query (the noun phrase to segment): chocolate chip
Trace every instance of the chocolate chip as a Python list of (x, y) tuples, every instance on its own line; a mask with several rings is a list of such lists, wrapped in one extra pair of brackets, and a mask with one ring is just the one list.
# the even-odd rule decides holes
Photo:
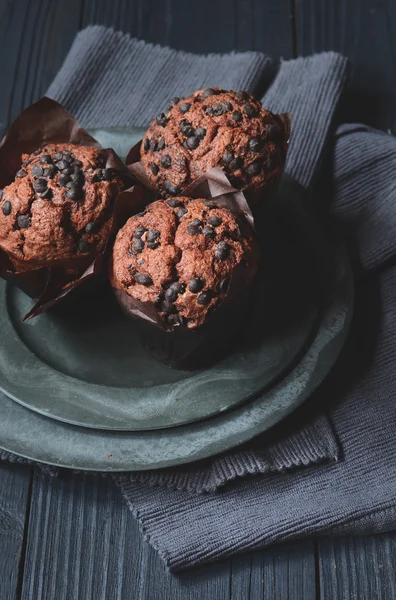
[(206, 292), (202, 292), (199, 296), (198, 295), (197, 302), (202, 305), (205, 305), (209, 304), (212, 298), (211, 292), (207, 291)]
[(56, 167), (53, 165), (51, 165), (45, 168), (43, 174), (45, 177), (52, 178), (56, 175), (57, 171)]
[(26, 176), (27, 174), (26, 170), (22, 169), (20, 170), (16, 173), (16, 177), (18, 178), (22, 178)]
[(194, 218), (192, 222), (192, 225), (198, 227), (202, 227), (203, 223), (200, 219), (196, 218)]
[(183, 207), (176, 211), (177, 218), (178, 217), (180, 219), (189, 211), (184, 207)]
[(4, 216), (8, 216), (11, 214), (12, 206), (11, 202), (9, 201), (5, 201), (2, 207), (2, 211), (4, 215)]
[(165, 127), (168, 121), (168, 120), (165, 114), (163, 113), (159, 113), (161, 114), (157, 115), (156, 120), (157, 124), (163, 127)]
[(70, 166), (62, 170), (62, 174), (65, 175), (70, 175), (74, 173), (74, 168)]
[(134, 233), (134, 238), (139, 239), (142, 237), (142, 236), (147, 230), (144, 226), (140, 225), (136, 228), (136, 229)]
[(161, 164), (164, 168), (170, 168), (172, 164), (172, 161), (170, 155), (163, 155), (160, 160)]
[(93, 182), (98, 182), (102, 181), (102, 170), (98, 168), (96, 168), (93, 177)]
[(170, 182), (167, 180), (165, 180), (163, 184), (164, 187), (166, 191), (170, 194), (175, 196), (179, 194), (180, 193), (180, 189), (178, 186), (174, 185)]
[(252, 176), (256, 175), (261, 172), (262, 166), (259, 161), (254, 161), (247, 166), (246, 171), (248, 175)]
[(74, 189), (80, 186), (78, 184), (76, 181), (70, 180), (66, 185), (67, 188), (72, 189)]
[(178, 97), (173, 97), (170, 101), (170, 105), (173, 106), (177, 105), (180, 101), (180, 98)]
[(194, 136), (194, 129), (191, 125), (187, 120), (183, 120), (179, 125), (179, 129), (181, 132), (185, 137), (189, 137)]
[(200, 292), (204, 286), (204, 281), (199, 278), (198, 278), (191, 280), (188, 285), (188, 287), (189, 291), (195, 294)]
[(47, 164), (52, 163), (52, 159), (50, 155), (48, 154), (44, 154), (46, 155), (41, 156), (40, 161), (41, 164)]
[(56, 167), (60, 170), (61, 170), (65, 169), (69, 167), (69, 162), (66, 161), (62, 159), (57, 162), (56, 163)]
[(279, 132), (278, 128), (273, 125), (269, 124), (266, 124), (264, 128), (269, 139), (270, 138), (272, 140), (276, 140), (279, 136)]
[(149, 286), (153, 285), (153, 281), (151, 277), (149, 275), (141, 273), (136, 273), (135, 272), (134, 277), (135, 282), (141, 285), (145, 286)]
[(51, 188), (47, 188), (45, 191), (39, 194), (39, 197), (45, 199), (50, 199), (52, 196), (52, 192)]
[(150, 145), (150, 152), (152, 153), (156, 151), (158, 145), (156, 140), (151, 140)]
[(147, 138), (145, 138), (143, 143), (143, 147), (145, 151), (148, 151), (150, 147), (150, 140)]
[(161, 233), (157, 230), (154, 229), (150, 230), (149, 230), (147, 234), (147, 241), (150, 242), (154, 242), (159, 238), (160, 234)]
[(258, 116), (258, 113), (256, 109), (253, 105), (246, 103), (248, 104), (244, 104), (243, 109), (246, 115), (250, 118)]
[(132, 249), (133, 247), (134, 252), (138, 253), (142, 252), (145, 246), (144, 240), (138, 239), (133, 243)]
[(2, 190), (0, 190), (0, 201), (3, 199), (4, 191)]
[(234, 110), (232, 114), (232, 118), (237, 122), (239, 122), (241, 121), (243, 117), (241, 112), (238, 110)]
[(178, 200), (172, 199), (168, 199), (166, 202), (171, 208), (175, 208), (182, 205), (182, 203)]
[(222, 222), (222, 219), (219, 217), (215, 215), (208, 217), (208, 223), (214, 227), (218, 227)]
[(33, 184), (33, 189), (34, 187), (35, 192), (40, 193), (44, 192), (46, 189), (48, 185), (47, 181), (44, 179), (40, 178), (36, 180), (35, 180)]
[(76, 171), (78, 172), (73, 173), (70, 175), (70, 179), (75, 182), (79, 185), (83, 185), (84, 181), (84, 177), (82, 172), (80, 171)]
[(21, 229), (25, 229), (30, 227), (30, 218), (26, 215), (20, 215), (17, 219), (17, 223), (19, 228)]
[(220, 116), (225, 114), (231, 110), (233, 108), (231, 103), (227, 102), (222, 102), (205, 108), (205, 111), (208, 115), (213, 116)]
[(185, 113), (188, 112), (191, 106), (191, 104), (189, 103), (183, 103), (179, 105), (179, 110), (181, 113)]
[(198, 235), (202, 232), (201, 231), (197, 226), (192, 225), (188, 225), (186, 229), (187, 233), (188, 233), (193, 236)]
[(219, 286), (219, 290), (221, 294), (225, 294), (228, 290), (230, 280), (228, 276), (221, 281)]
[(248, 144), (249, 150), (253, 152), (257, 152), (261, 150), (263, 143), (259, 138), (255, 137), (250, 139)]
[(84, 238), (83, 238), (79, 241), (78, 245), (78, 251), (85, 254), (90, 252), (91, 248), (91, 244)]
[(159, 166), (154, 163), (150, 163), (150, 166), (149, 164), (152, 173), (153, 173), (154, 176), (158, 175), (159, 171)]
[(97, 233), (97, 232), (99, 229), (99, 225), (97, 222), (93, 221), (90, 222), (86, 224), (85, 230), (88, 234), (92, 234)]
[(234, 156), (232, 153), (227, 152), (223, 154), (222, 159), (223, 164), (227, 165), (228, 164), (233, 160)]
[(67, 162), (70, 163), (74, 160), (71, 155), (70, 152), (66, 151), (64, 151), (62, 155), (62, 159)]
[(168, 314), (172, 312), (174, 308), (172, 303), (166, 300), (162, 302), (159, 302), (158, 309), (161, 312), (168, 313)]
[(39, 149), (33, 152), (34, 156), (38, 156), (41, 152), (41, 150)]
[(81, 168), (83, 165), (82, 161), (78, 160), (74, 160), (71, 164), (72, 164), (72, 166), (79, 168)]
[(214, 253), (216, 259), (221, 260), (225, 260), (228, 256), (231, 249), (230, 245), (226, 242), (225, 241), (221, 241), (217, 246)]
[(179, 294), (183, 291), (183, 287), (180, 283), (177, 283), (173, 284), (166, 290), (165, 295), (166, 300), (170, 302), (174, 302), (177, 298)]
[(218, 92), (211, 88), (206, 88), (208, 89), (205, 89), (202, 95), (203, 98), (206, 98), (210, 96), (218, 94), (216, 93)]
[(207, 237), (214, 238), (216, 234), (215, 230), (210, 226), (205, 226), (202, 231), (203, 234)]
[(102, 171), (102, 179), (106, 181), (111, 181), (113, 178), (114, 174), (113, 169), (109, 168), (104, 168)]
[(159, 137), (158, 144), (158, 150), (162, 150), (165, 146), (165, 140), (162, 136), (160, 139)]
[(154, 242), (147, 242), (147, 246), (149, 249), (153, 249), (153, 250), (159, 247), (160, 246), (160, 242), (158, 241)]
[(58, 161), (62, 160), (62, 156), (63, 157), (62, 153), (58, 152), (54, 154), (52, 158), (54, 159), (52, 160)]
[(179, 326), (183, 325), (183, 317), (177, 314), (173, 313), (167, 317), (167, 319), (168, 323), (172, 326)]
[(237, 90), (235, 93), (235, 96), (240, 99), (245, 100), (246, 100), (249, 98), (249, 94), (245, 91), (241, 90)]
[(30, 163), (32, 161), (23, 161), (22, 163), (22, 167), (26, 168)]
[(34, 165), (31, 170), (31, 175), (37, 177), (38, 177), (42, 176), (44, 171), (43, 168), (37, 165)]
[(70, 179), (68, 175), (66, 175), (62, 174), (62, 176), (61, 174), (58, 180), (58, 183), (60, 187), (65, 187), (67, 183), (68, 183)]
[(202, 139), (205, 137), (206, 133), (206, 129), (200, 127), (196, 129), (195, 129), (194, 133), (196, 137)]
[(200, 138), (199, 138), (195, 136), (192, 136), (187, 138), (186, 143), (187, 148), (192, 150), (197, 148), (199, 146), (200, 142)]
[(77, 200), (82, 198), (82, 190), (79, 188), (75, 188), (73, 189), (68, 189), (66, 193), (67, 198), (71, 200)]
[(243, 163), (243, 160), (239, 157), (235, 157), (229, 164), (230, 169), (234, 171), (242, 167)]
[(140, 212), (135, 214), (135, 217), (143, 217), (146, 213), (145, 209), (144, 211)]

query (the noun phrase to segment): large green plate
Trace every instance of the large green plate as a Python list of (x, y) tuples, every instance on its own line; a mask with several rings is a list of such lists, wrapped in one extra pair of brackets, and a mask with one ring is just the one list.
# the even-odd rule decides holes
[[(1, 384), (18, 402), (0, 393), (0, 446), (28, 458), (73, 468), (116, 471), (157, 468), (192, 461), (216, 454), (248, 440), (281, 420), (309, 396), (334, 364), (344, 342), (352, 312), (353, 300), (353, 284), (350, 265), (342, 244), (334, 240), (315, 216), (303, 191), (291, 181), (284, 180), (274, 201), (269, 204), (260, 227), (263, 252), (270, 276), (254, 295), (255, 311), (247, 311), (245, 335), (225, 359), (208, 371), (189, 373), (168, 370), (145, 356), (126, 321), (114, 310), (109, 320), (105, 309), (112, 304), (105, 290), (102, 295), (103, 306), (90, 316), (92, 303), (79, 299), (77, 313), (71, 301), (51, 314), (43, 316), (26, 326), (21, 324), (20, 317), (27, 306), (25, 297), (11, 288), (2, 287), (7, 301), (2, 303)], [(96, 427), (133, 429), (130, 424), (168, 428), (157, 430), (113, 431), (76, 426), (38, 414), (38, 409), (56, 419), (64, 418), (60, 405), (80, 408), (77, 423), (86, 409), (78, 395), (83, 385), (93, 392), (90, 418), (97, 414)], [(178, 427), (166, 420), (168, 401), (162, 390), (182, 389), (173, 411)], [(136, 399), (136, 390), (151, 392), (151, 399), (144, 414), (145, 403)], [(108, 425), (121, 404), (117, 395), (125, 398), (124, 412), (117, 415), (118, 422)], [(262, 378), (268, 364), (274, 370), (263, 383)], [(221, 397), (224, 388), (224, 411), (214, 398)], [(196, 405), (201, 402), (204, 407), (197, 420)], [(10, 384), (19, 386), (17, 393), (10, 392)], [(206, 377), (209, 382), (205, 397), (205, 384), (200, 388)], [(52, 372), (55, 381), (44, 379)], [(98, 401), (97, 389), (102, 389), (103, 394)], [(121, 419), (129, 419), (127, 428)], [(229, 402), (233, 390), (235, 401)]]

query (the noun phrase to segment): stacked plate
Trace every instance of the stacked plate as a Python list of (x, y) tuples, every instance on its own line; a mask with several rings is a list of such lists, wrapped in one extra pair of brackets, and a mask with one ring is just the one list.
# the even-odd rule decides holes
[[(1, 334), (0, 361), (0, 447), (22, 456), (56, 465), (88, 470), (115, 471), (150, 469), (195, 461), (222, 452), (246, 441), (276, 424), (307, 398), (330, 370), (344, 343), (353, 308), (353, 283), (349, 261), (342, 245), (336, 241), (316, 216), (309, 199), (297, 184), (285, 178), (258, 220), (263, 265), (251, 302), (246, 308), (244, 329), (225, 358), (207, 370), (193, 372), (171, 370), (146, 355), (139, 343), (133, 324), (122, 315), (108, 287), (103, 284), (83, 286), (52, 311), (23, 324), (22, 319), (32, 303), (22, 292), (0, 281), (0, 320)], [(141, 135), (141, 130), (91, 131), (104, 147), (112, 146), (122, 157)]]

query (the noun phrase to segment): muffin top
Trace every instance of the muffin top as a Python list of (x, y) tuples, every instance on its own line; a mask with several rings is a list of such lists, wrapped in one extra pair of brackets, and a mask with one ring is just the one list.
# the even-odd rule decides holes
[(185, 99), (173, 98), (170, 102), (170, 106), (153, 121), (142, 140), (141, 151), (141, 162), (150, 181), (163, 196), (176, 196), (189, 184), (212, 167), (221, 166), (236, 189), (256, 191), (262, 190), (275, 182), (285, 163), (286, 143), (284, 127), (279, 117), (264, 109), (259, 101), (245, 91), (226, 91), (216, 88), (196, 91), (191, 97)]
[(0, 246), (9, 256), (16, 266), (29, 268), (69, 263), (71, 259), (86, 261), (87, 258), (97, 255), (107, 241), (112, 222), (112, 211), (114, 199), (121, 187), (121, 182), (111, 169), (105, 168), (107, 158), (105, 152), (94, 148), (67, 144), (50, 144), (29, 155), (23, 154), (21, 168), (15, 176), (15, 180), (0, 193)]
[(207, 316), (221, 301), (227, 293), (233, 271), (237, 265), (253, 266), (257, 264), (258, 256), (254, 239), (250, 232), (244, 231), (236, 214), (210, 200), (179, 197), (155, 202), (143, 212), (130, 218), (118, 234), (114, 245), (111, 269), (111, 277), (113, 286), (124, 291), (136, 300), (153, 303), (164, 323), (170, 327), (182, 326), (193, 328), (203, 324)]

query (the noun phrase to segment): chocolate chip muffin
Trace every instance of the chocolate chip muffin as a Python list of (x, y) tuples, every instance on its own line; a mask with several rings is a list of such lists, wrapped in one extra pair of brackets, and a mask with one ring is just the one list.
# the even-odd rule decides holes
[(121, 187), (121, 181), (112, 169), (105, 168), (107, 157), (105, 152), (94, 148), (67, 144), (50, 144), (29, 155), (23, 155), (21, 168), (17, 173), (14, 181), (0, 192), (0, 247), (7, 255), (17, 271), (26, 271), (43, 267), (62, 266), (66, 269), (86, 265), (102, 250), (108, 238), (112, 223), (112, 212), (114, 200)]
[(228, 296), (231, 283), (238, 268), (243, 274), (243, 287), (237, 290), (238, 297), (249, 289), (257, 269), (258, 257), (255, 240), (251, 231), (247, 231), (236, 215), (227, 208), (216, 204), (214, 200), (194, 199), (179, 197), (152, 203), (144, 212), (132, 217), (118, 233), (113, 250), (111, 277), (113, 287), (124, 292), (139, 303), (154, 307), (164, 328), (172, 330), (179, 328), (194, 330), (201, 327)]
[(197, 91), (189, 98), (181, 99), (176, 97), (171, 100), (168, 108), (153, 121), (142, 140), (141, 151), (141, 162), (149, 179), (162, 196), (177, 196), (186, 186), (213, 167), (221, 166), (235, 188), (249, 192), (254, 196), (259, 192), (272, 186), (277, 180), (284, 166), (287, 143), (287, 133), (280, 118), (262, 107), (261, 103), (251, 95), (244, 91), (229, 91), (209, 88)]

